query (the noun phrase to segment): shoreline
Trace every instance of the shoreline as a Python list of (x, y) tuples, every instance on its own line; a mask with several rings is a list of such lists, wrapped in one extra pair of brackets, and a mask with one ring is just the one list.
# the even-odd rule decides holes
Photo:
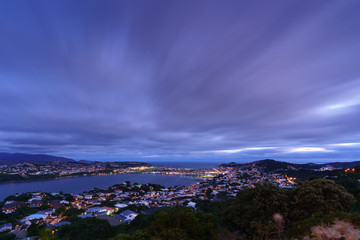
[(52, 180), (57, 180), (69, 178), (86, 177), (96, 176), (119, 175), (131, 174), (132, 175), (158, 175), (177, 176), (191, 178), (193, 179), (191, 180), (198, 180), (200, 181), (205, 179), (199, 176), (193, 176), (177, 174), (171, 174), (151, 173), (111, 173), (113, 174), (107, 173), (109, 174), (95, 174), (77, 175), (73, 176), (71, 175), (60, 177), (55, 177), (47, 178), (32, 180), (31, 179), (25, 180), (20, 180), (10, 181), (0, 182), (0, 186), (3, 184), (18, 183), (37, 182), (47, 181)]
[(38, 181), (27, 181), (11, 183), (0, 184), (0, 202), (10, 195), (19, 194), (27, 192), (57, 192), (61, 191), (65, 193), (76, 194), (96, 188), (104, 189), (114, 185), (130, 181), (133, 185), (134, 183), (143, 184), (158, 184), (166, 187), (187, 186), (204, 181), (204, 179), (195, 177), (176, 175), (154, 174), (120, 174), (112, 175), (98, 175), (86, 176), (90, 178), (85, 178), (85, 176), (66, 177), (54, 179), (45, 179)]

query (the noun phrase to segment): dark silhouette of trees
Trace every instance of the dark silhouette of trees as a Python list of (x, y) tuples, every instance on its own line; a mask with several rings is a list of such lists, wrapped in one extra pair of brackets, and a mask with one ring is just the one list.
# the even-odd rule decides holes
[(144, 227), (143, 223), (140, 223), (143, 229), (139, 229), (138, 233), (133, 235), (128, 235), (120, 234), (116, 239), (120, 240), (127, 239), (155, 239), (170, 240), (183, 239), (206, 240), (216, 239), (215, 238), (218, 226), (215, 217), (209, 214), (205, 214), (186, 207), (174, 207), (174, 208), (156, 213), (153, 217), (147, 217), (144, 221), (151, 220), (151, 222), (147, 222), (148, 226)]
[(268, 183), (258, 185), (253, 188), (246, 189), (238, 194), (238, 195), (224, 212), (224, 220), (223, 224), (231, 231), (246, 235), (247, 237), (264, 239), (271, 238), (274, 232), (279, 232), (279, 224), (274, 219), (274, 214), (278, 214), (284, 219), (284, 228), (281, 230), (285, 232), (288, 230), (290, 235), (295, 236), (294, 233), (299, 234), (309, 231), (314, 224), (319, 225), (319, 219), (323, 218), (325, 223), (336, 218), (327, 216), (335, 212), (339, 212), (339, 216), (350, 209), (355, 200), (352, 194), (348, 193), (345, 188), (335, 183), (331, 180), (321, 179), (316, 179), (310, 181), (300, 182), (295, 189), (280, 189)]
[(314, 179), (316, 180), (301, 182), (299, 183), (298, 187), (291, 191), (290, 198), (290, 202), (289, 206), (291, 210), (289, 213), (290, 219), (293, 221), (305, 219), (311, 217), (311, 215), (317, 212), (328, 213), (336, 211), (346, 211), (350, 209), (355, 200), (353, 196), (345, 190), (345, 188), (341, 186), (334, 183), (334, 181), (325, 179)]
[(65, 225), (59, 228), (59, 232), (58, 233), (61, 239), (75, 239), (90, 240), (107, 239), (114, 236), (114, 232), (108, 221), (95, 218), (87, 218), (83, 219), (79, 219), (75, 221), (70, 225)]
[(285, 190), (280, 189), (268, 183), (258, 185), (254, 188), (249, 188), (239, 193), (237, 197), (230, 204), (224, 213), (224, 224), (226, 224), (229, 229), (252, 236), (256, 234), (257, 230), (261, 229), (268, 225), (275, 213), (279, 213), (284, 216), (287, 216), (288, 210), (288, 197)]

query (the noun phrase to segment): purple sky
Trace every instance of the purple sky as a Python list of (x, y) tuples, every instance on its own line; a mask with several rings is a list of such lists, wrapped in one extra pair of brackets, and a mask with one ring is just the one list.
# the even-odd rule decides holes
[(272, 158), (280, 160), (314, 162), (360, 160), (360, 1), (317, 0), (233, 1), (166, 1), (147, 0), (141, 1), (64, 1), (22, 1), (2, 0), (0, 7), (0, 151), (10, 152), (43, 153), (92, 160), (190, 161), (197, 160), (228, 162)]

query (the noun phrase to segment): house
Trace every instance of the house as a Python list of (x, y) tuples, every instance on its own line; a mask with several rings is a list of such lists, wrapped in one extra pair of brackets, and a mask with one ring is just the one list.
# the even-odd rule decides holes
[(140, 200), (138, 204), (145, 205), (145, 206), (149, 206), (150, 202), (145, 200)]
[(126, 193), (120, 194), (117, 196), (123, 198), (128, 198), (129, 197), (129, 193), (128, 192), (124, 192)]
[(87, 195), (84, 195), (84, 198), (89, 200), (93, 198), (93, 196), (89, 194), (85, 194)]
[(6, 223), (1, 225), (0, 226), (0, 232), (8, 231), (9, 229), (9, 231), (12, 230), (12, 224), (10, 223)]
[(5, 214), (10, 213), (18, 209), (19, 208), (23, 207), (25, 204), (25, 202), (23, 201), (15, 201), (11, 202), (8, 202), (4, 205), (2, 209)]
[(55, 209), (57, 209), (61, 207), (62, 207), (62, 205), (60, 201), (61, 200), (50, 200), (48, 203), (49, 206)]
[(101, 203), (101, 202), (94, 200), (89, 200), (85, 202), (89, 205), (100, 205)]
[(115, 209), (113, 208), (108, 207), (104, 206), (105, 207), (101, 207), (106, 210), (106, 214), (109, 215), (110, 215), (110, 214), (115, 212)]
[(51, 208), (41, 211), (37, 212), (40, 214), (43, 214), (47, 216), (52, 214), (56, 211), (54, 210), (56, 209)]
[(115, 204), (114, 206), (119, 209), (124, 208), (128, 206), (127, 204), (117, 203), (119, 204)]
[(115, 189), (114, 192), (118, 194), (124, 192), (120, 189)]
[(46, 217), (45, 215), (36, 213), (34, 214), (32, 214), (24, 218), (25, 221), (29, 221), (37, 219), (45, 219)]
[(75, 198), (74, 199), (78, 200), (79, 199), (83, 199), (83, 196), (81, 195), (73, 195), (71, 196)]
[(84, 218), (93, 217), (93, 214), (89, 213), (81, 215), (80, 214), (79, 218)]
[(119, 219), (120, 223), (129, 223), (130, 221), (130, 220), (120, 214), (114, 216), (118, 221)]
[(135, 212), (130, 210), (126, 210), (117, 215), (115, 215), (115, 218), (119, 220), (121, 222), (126, 223), (126, 222), (128, 223), (132, 221), (132, 220), (139, 214)]
[(90, 209), (86, 210), (85, 214), (90, 214), (94, 216), (96, 216), (102, 214), (106, 214), (107, 212), (107, 210), (102, 207), (91, 207), (93, 208), (88, 208)]
[(42, 197), (34, 197), (30, 199), (29, 198), (28, 202), (31, 202), (35, 200), (42, 200)]
[(197, 208), (195, 207), (196, 205), (196, 203), (191, 201), (189, 203), (188, 201), (187, 207)]
[(35, 199), (31, 201), (30, 202), (30, 207), (40, 207), (43, 203), (41, 200)]
[(126, 210), (120, 213), (120, 214), (126, 217), (126, 218), (130, 218), (133, 219), (139, 214), (135, 212), (130, 210)]
[(32, 214), (24, 218), (25, 221), (30, 221), (36, 219), (41, 219), (41, 218), (45, 220), (48, 216), (55, 212), (55, 209), (49, 209), (41, 211), (40, 211), (34, 214)]
[(55, 227), (59, 227), (65, 225), (70, 225), (71, 223), (72, 222), (65, 221), (63, 222), (59, 222), (54, 224)]

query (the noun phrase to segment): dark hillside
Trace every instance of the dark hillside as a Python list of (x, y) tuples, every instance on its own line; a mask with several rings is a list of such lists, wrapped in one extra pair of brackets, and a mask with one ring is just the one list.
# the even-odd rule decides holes
[(0, 152), (0, 165), (9, 165), (23, 163), (43, 163), (59, 161), (66, 162), (75, 162), (75, 160), (67, 158), (48, 155), (42, 154), (33, 154), (13, 153), (6, 153), (2, 152), (1, 154)]

